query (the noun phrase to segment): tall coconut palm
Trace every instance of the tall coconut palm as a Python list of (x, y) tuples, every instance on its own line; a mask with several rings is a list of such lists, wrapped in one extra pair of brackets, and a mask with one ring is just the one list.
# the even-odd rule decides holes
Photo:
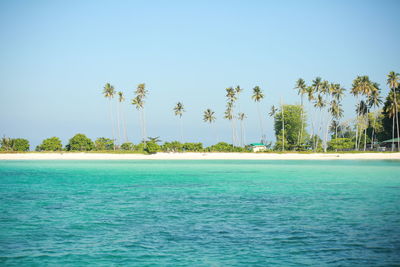
[[(242, 88), (238, 85), (234, 88), (236, 95), (236, 99), (237, 97), (236, 101), (238, 102), (238, 111), (240, 114), (241, 110), (239, 98), (240, 94), (242, 93), (244, 89)], [(238, 140), (239, 138), (237, 132), (235, 132), (236, 139)], [(236, 120), (234, 121), (235, 127), (236, 129)], [(235, 119), (239, 120), (238, 116), (237, 118), (236, 116)], [(242, 125), (243, 123), (241, 120), (240, 124)]]
[(298, 146), (302, 142), (303, 128), (304, 127), (303, 122), (304, 110), (303, 101), (303, 97), (307, 92), (307, 86), (305, 82), (302, 78), (299, 78), (296, 83), (295, 89), (299, 90), (298, 91), (298, 95), (300, 95), (301, 101), (301, 128), (299, 131), (297, 143)]
[[(382, 99), (380, 95), (380, 91), (381, 91), (378, 84), (375, 84), (375, 86), (377, 89), (378, 90), (374, 90), (368, 99), (368, 105), (370, 109), (373, 108), (379, 108), (379, 106), (383, 103)], [(373, 148), (374, 141), (375, 127), (377, 116), (376, 112), (374, 112), (373, 119), (374, 120), (372, 126), (371, 144), (371, 148)]]
[(282, 125), (282, 151), (286, 150), (285, 149), (285, 128), (284, 111), (284, 107), (282, 99), (281, 100), (281, 109)]
[[(318, 109), (319, 109), (320, 113), (322, 113), (323, 108), (326, 106), (326, 103), (321, 94), (318, 94), (318, 95), (314, 104), (314, 107)], [(322, 132), (321, 131), (322, 118), (323, 118), (321, 114), (321, 122), (319, 128), (318, 133)], [(317, 149), (318, 145), (318, 137), (316, 141), (315, 149)]]
[[(234, 114), (235, 102), (237, 99), (237, 91), (231, 87), (224, 89), (226, 90), (227, 104), (227, 109), (226, 109), (224, 118), (228, 119), (231, 123), (232, 131), (232, 144), (235, 145), (236, 145), (236, 141), (237, 137), (236, 136), (236, 132), (235, 127), (236, 129), (235, 116), (232, 114)], [(238, 85), (239, 92), (240, 94), (240, 89), (241, 89)]]
[[(398, 149), (400, 152), (400, 137), (399, 132), (400, 134), (399, 127), (399, 120), (398, 113), (399, 113), (397, 101), (397, 95), (396, 88), (398, 88), (400, 83), (400, 74), (393, 71), (391, 71), (388, 75), (387, 83), (392, 90), (394, 98), (393, 100), (394, 100), (395, 113), (394, 120), (396, 121), (397, 131), (397, 135)], [(393, 123), (393, 128), (395, 127)], [(394, 135), (393, 138), (391, 139), (394, 139)]]
[[(109, 83), (106, 83), (103, 89), (103, 96), (109, 99), (110, 114), (110, 118), (112, 129), (112, 137), (113, 141), (115, 141), (115, 137), (114, 124), (112, 110), (112, 100), (115, 94), (115, 90), (113, 86)], [(115, 151), (115, 146), (113, 148)]]
[(384, 111), (388, 114), (389, 118), (392, 118), (392, 152), (394, 149), (394, 145), (395, 127), (395, 123), (394, 121), (396, 117), (396, 113), (398, 110), (400, 105), (395, 103), (395, 97), (393, 92), (392, 90), (389, 94), (388, 98), (389, 102), (389, 105), (386, 106)]
[[(358, 103), (359, 98), (360, 96), (364, 96), (368, 97), (376, 88), (375, 89), (374, 85), (375, 84), (370, 81), (368, 76), (357, 76), (355, 80), (353, 82), (351, 92), (357, 99), (357, 103)], [(355, 149), (358, 150), (359, 148), (359, 142), (358, 138), (359, 134), (359, 123), (360, 110), (356, 110), (357, 115), (356, 122), (357, 120), (356, 129), (356, 140)], [(362, 107), (358, 104), (357, 104), (357, 109), (358, 108)]]
[(259, 105), (259, 102), (264, 98), (264, 94), (259, 86), (255, 86), (253, 89), (253, 93), (252, 98), (257, 104), (257, 108), (258, 112), (260, 125), (261, 135), (261, 140), (264, 141), (264, 133), (262, 121), (261, 113)]
[(227, 105), (227, 107), (224, 114), (224, 118), (230, 121), (232, 125), (232, 144), (235, 145), (235, 137), (233, 121), (234, 117), (233, 110), (233, 102), (228, 102)]
[(240, 129), (241, 127), (240, 136), (240, 140), (241, 146), (244, 146), (245, 140), (244, 124), (243, 123), (244, 119), (246, 119), (246, 117), (245, 113), (239, 112), (237, 118), (238, 116), (238, 120), (240, 120)]
[[(123, 105), (122, 108), (121, 115), (123, 123), (124, 137), (125, 142), (128, 142), (127, 131), (126, 123), (125, 110)], [(118, 92), (119, 98), (119, 103), (121, 104), (125, 102), (125, 98), (123, 92)]]
[(209, 123), (209, 124), (211, 128), (211, 124), (215, 122), (216, 118), (215, 116), (215, 112), (210, 109), (206, 109), (203, 114), (203, 121), (207, 123)]
[(139, 111), (140, 113), (140, 120), (142, 132), (142, 139), (144, 143), (147, 140), (146, 125), (146, 123), (144, 110), (144, 106), (145, 102), (144, 99), (146, 98), (148, 91), (146, 88), (145, 83), (142, 83), (137, 86), (137, 88), (135, 92), (136, 97), (132, 100), (132, 104), (134, 104)]
[(173, 110), (174, 110), (174, 112), (175, 116), (179, 116), (180, 120), (180, 127), (181, 139), (181, 143), (183, 143), (183, 129), (182, 120), (182, 116), (185, 111), (184, 105), (180, 102), (178, 102), (175, 106)]
[(134, 98), (133, 97), (131, 104), (134, 105), (139, 112), (139, 118), (141, 129), (142, 142), (145, 142), (146, 140), (145, 133), (143, 125), (144, 125), (143, 120), (143, 115), (142, 111), (144, 107), (144, 102), (142, 98), (138, 95)]
[(330, 111), (331, 115), (335, 120), (334, 119), (335, 125), (335, 139), (337, 139), (337, 127), (338, 127), (340, 123), (339, 121), (343, 116), (343, 110), (341, 105), (339, 101), (336, 100), (338, 99), (333, 99), (330, 104), (329, 113)]

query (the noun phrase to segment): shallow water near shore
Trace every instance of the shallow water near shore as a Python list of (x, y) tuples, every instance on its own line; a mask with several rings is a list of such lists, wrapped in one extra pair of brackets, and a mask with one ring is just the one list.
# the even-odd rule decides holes
[(337, 161), (225, 161), (221, 160), (203, 161), (128, 161), (0, 161), (0, 264), (11, 266), (53, 265), (82, 266), (86, 265), (105, 266), (148, 266), (388, 266), (400, 263), (400, 161), (357, 160)]

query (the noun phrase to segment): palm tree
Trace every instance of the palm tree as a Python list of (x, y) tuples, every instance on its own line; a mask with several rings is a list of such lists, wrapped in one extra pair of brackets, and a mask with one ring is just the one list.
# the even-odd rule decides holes
[[(373, 108), (377, 108), (383, 103), (382, 99), (380, 95), (380, 91), (381, 91), (378, 84), (375, 84), (375, 86), (377, 89), (378, 90), (374, 90), (368, 99), (368, 105), (370, 109)], [(375, 127), (377, 116), (376, 111), (373, 116), (374, 121), (372, 127), (371, 144), (371, 148), (373, 148), (374, 141)]]
[(232, 127), (232, 144), (235, 145), (235, 137), (233, 121), (234, 117), (233, 112), (233, 102), (229, 102), (228, 101), (226, 110), (224, 114), (224, 118), (230, 121), (231, 121)]
[(148, 92), (145, 88), (145, 83), (142, 83), (138, 85), (136, 90), (135, 93), (136, 97), (132, 100), (132, 104), (136, 106), (136, 107), (140, 112), (140, 118), (142, 133), (142, 138), (143, 142), (147, 139), (146, 126), (144, 110), (144, 99), (145, 99)]
[(262, 143), (264, 140), (264, 132), (262, 123), (262, 119), (260, 110), (259, 103), (264, 97), (264, 95), (260, 87), (259, 86), (255, 86), (253, 89), (253, 93), (252, 98), (257, 104), (257, 108), (259, 117), (260, 125), (261, 135)]
[(298, 95), (300, 95), (301, 99), (301, 106), (302, 110), (301, 111), (301, 128), (299, 131), (297, 145), (300, 145), (301, 140), (302, 142), (303, 126), (303, 117), (304, 113), (303, 98), (304, 94), (308, 93), (307, 92), (307, 87), (305, 81), (301, 78), (299, 78), (296, 83), (295, 89), (299, 90), (298, 91)]
[(245, 113), (238, 113), (238, 119), (240, 120), (241, 134), (240, 133), (241, 141), (241, 146), (244, 146), (245, 141), (245, 137), (244, 128), (243, 122), (246, 117)]
[[(351, 93), (357, 98), (357, 102), (358, 102), (359, 96), (366, 96), (368, 99), (368, 96), (372, 94), (373, 91), (377, 90), (375, 87), (376, 84), (370, 81), (368, 76), (357, 76), (352, 85)], [(359, 142), (358, 138), (359, 132), (358, 126), (359, 126), (358, 120), (359, 122), (360, 111), (357, 109), (361, 107), (362, 106), (357, 104), (357, 108), (356, 112), (357, 116), (356, 122), (357, 120), (356, 129), (356, 142), (355, 147), (357, 151), (359, 148)]]
[[(113, 86), (109, 83), (106, 83), (103, 89), (103, 91), (104, 97), (105, 97), (109, 99), (110, 107), (110, 117), (112, 128), (112, 135), (113, 143), (115, 140), (114, 123), (113, 119), (112, 110), (112, 98), (113, 98), (115, 94), (115, 90)], [(113, 149), (115, 150), (115, 146)]]
[(285, 149), (285, 128), (284, 111), (284, 107), (282, 99), (281, 100), (281, 108), (282, 124), (282, 151), (286, 150)]
[[(393, 71), (391, 71), (388, 75), (387, 84), (389, 85), (390, 89), (392, 89), (394, 97), (395, 115), (394, 120), (396, 121), (397, 131), (397, 135), (398, 149), (400, 152), (400, 146), (399, 123), (398, 113), (399, 113), (397, 102), (397, 97), (396, 88), (398, 88), (400, 83), (400, 74)], [(393, 123), (393, 128), (395, 127)], [(394, 139), (394, 135), (393, 138), (391, 139)]]
[(143, 115), (142, 111), (144, 107), (144, 102), (142, 98), (138, 95), (134, 98), (133, 97), (131, 104), (133, 104), (139, 112), (139, 119), (141, 128), (142, 142), (145, 142), (146, 139), (143, 125), (144, 125), (143, 119)]
[(335, 120), (333, 120), (335, 127), (335, 139), (337, 139), (337, 127), (338, 127), (340, 123), (339, 121), (343, 116), (343, 111), (342, 106), (339, 101), (336, 100), (338, 99), (333, 99), (330, 104), (329, 112), (330, 112), (332, 116)]
[(162, 141), (159, 136), (155, 137), (148, 137), (148, 142), (150, 142), (157, 143), (162, 142)]
[(203, 117), (203, 121), (210, 124), (210, 127), (212, 123), (215, 122), (216, 118), (215, 116), (215, 112), (210, 109), (206, 109), (204, 112)]
[[(326, 103), (321, 94), (318, 94), (317, 98), (314, 104), (314, 107), (320, 110), (320, 113), (322, 113), (322, 109), (326, 106)], [(318, 132), (320, 133), (321, 132), (322, 116), (321, 114), (321, 121)], [(318, 147), (318, 139), (317, 137), (315, 149)]]
[[(126, 127), (126, 120), (125, 116), (124, 107), (122, 107), (122, 110), (121, 115), (123, 123), (124, 137), (125, 142), (128, 142)], [(124, 102), (125, 100), (125, 98), (123, 92), (118, 92), (119, 99), (118, 99), (120, 104)]]
[(178, 102), (175, 106), (173, 110), (174, 110), (174, 112), (175, 116), (179, 116), (180, 120), (181, 136), (181, 143), (183, 143), (183, 129), (182, 120), (182, 116), (185, 111), (184, 106), (181, 102)]
[(396, 107), (395, 99), (394, 101), (395, 97), (393, 92), (392, 90), (389, 94), (388, 99), (389, 97), (389, 105), (387, 105), (384, 111), (388, 114), (389, 118), (392, 118), (392, 126), (393, 124), (392, 131), (392, 152), (394, 148), (394, 144), (395, 128), (395, 123), (394, 121), (396, 117), (396, 112), (397, 112), (399, 108), (399, 104), (398, 103)]

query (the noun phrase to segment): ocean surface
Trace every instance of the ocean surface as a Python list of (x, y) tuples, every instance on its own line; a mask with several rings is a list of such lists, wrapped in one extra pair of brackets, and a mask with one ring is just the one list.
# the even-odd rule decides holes
[(400, 266), (400, 161), (185, 161), (0, 161), (0, 265), (5, 266), (232, 266)]

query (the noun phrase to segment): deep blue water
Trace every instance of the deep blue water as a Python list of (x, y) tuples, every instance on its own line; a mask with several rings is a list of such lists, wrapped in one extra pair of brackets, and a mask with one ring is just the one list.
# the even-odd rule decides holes
[(0, 264), (7, 266), (85, 266), (267, 266), (400, 266), (400, 161), (0, 161)]

